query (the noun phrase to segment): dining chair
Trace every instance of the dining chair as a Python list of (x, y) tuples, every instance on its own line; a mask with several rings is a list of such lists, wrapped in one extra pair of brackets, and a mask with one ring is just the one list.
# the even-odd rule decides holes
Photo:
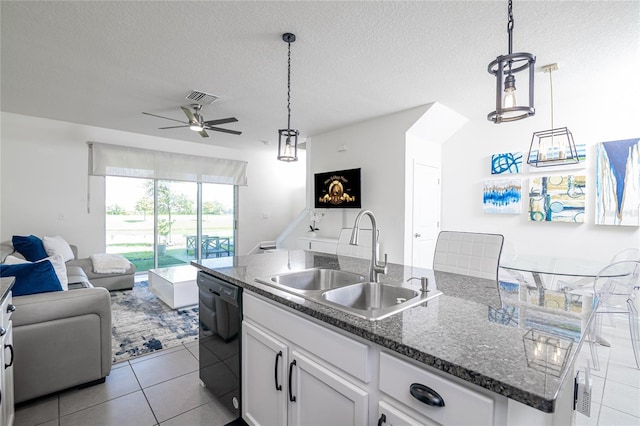
[(436, 244), (433, 262), (433, 270), (454, 273), (471, 276), (495, 280), (497, 283), (498, 277), (498, 267), (504, 240), (503, 235), (497, 234), (450, 231), (440, 231)]
[(590, 347), (595, 370), (599, 370), (599, 362), (597, 354), (597, 346), (598, 338), (601, 334), (602, 318), (604, 314), (623, 314), (628, 316), (629, 329), (636, 366), (640, 370), (640, 320), (637, 307), (638, 290), (640, 290), (640, 260), (624, 260), (611, 263), (600, 271), (593, 282), (593, 293), (596, 297), (596, 314), (591, 330)]

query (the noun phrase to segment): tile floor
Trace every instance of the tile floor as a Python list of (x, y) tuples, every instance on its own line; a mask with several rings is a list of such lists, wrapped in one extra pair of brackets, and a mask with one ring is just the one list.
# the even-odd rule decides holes
[(206, 388), (200, 386), (198, 375), (198, 346), (196, 341), (188, 344), (114, 365), (105, 383), (80, 390), (70, 390), (21, 404), (16, 407), (16, 419), (15, 426), (30, 426), (34, 425), (53, 426), (150, 426), (156, 425), (171, 426), (224, 425), (234, 418), (216, 401)]
[[(198, 348), (196, 341), (183, 346), (115, 365), (106, 383), (81, 390), (70, 390), (16, 406), (16, 426), (42, 425), (47, 426), (100, 426), (153, 425), (172, 426), (225, 425), (232, 417), (212, 397), (206, 389), (200, 386), (198, 376)], [(576, 425), (622, 426), (627, 425), (640, 426), (640, 370), (636, 369), (630, 341), (628, 326), (624, 318), (615, 319), (615, 327), (604, 323), (603, 336), (611, 342), (611, 348), (599, 347), (601, 370), (593, 372), (593, 384), (591, 418), (576, 413)], [(588, 348), (584, 347), (581, 353), (581, 359), (588, 359)]]

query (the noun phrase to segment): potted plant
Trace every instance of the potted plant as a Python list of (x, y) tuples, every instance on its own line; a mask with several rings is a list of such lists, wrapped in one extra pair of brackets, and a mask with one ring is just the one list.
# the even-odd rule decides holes
[(316, 223), (317, 223), (321, 220), (324, 215), (324, 213), (316, 212), (312, 210), (310, 212), (311, 225), (309, 226), (310, 230), (307, 234), (311, 237), (316, 237), (317, 235), (315, 231), (317, 231), (320, 229), (316, 227)]
[(158, 245), (158, 256), (165, 256), (170, 233), (171, 233), (171, 227), (173, 222), (166, 219), (160, 219), (158, 222), (158, 233), (160, 238)]

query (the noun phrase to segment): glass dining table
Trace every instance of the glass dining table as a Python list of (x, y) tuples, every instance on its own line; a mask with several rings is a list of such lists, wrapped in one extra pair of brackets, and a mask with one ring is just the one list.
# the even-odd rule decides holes
[[(517, 278), (521, 285), (526, 284), (527, 280), (522, 273), (531, 273), (537, 292), (537, 305), (545, 306), (548, 291), (564, 294), (564, 298), (569, 300), (571, 293), (587, 291), (592, 298), (594, 280), (609, 263), (608, 261), (539, 255), (518, 254), (518, 256), (508, 259), (501, 259), (499, 265), (502, 269), (512, 272)], [(607, 268), (606, 277), (613, 277), (626, 275), (628, 271)], [(608, 342), (598, 337), (598, 343), (609, 346)]]

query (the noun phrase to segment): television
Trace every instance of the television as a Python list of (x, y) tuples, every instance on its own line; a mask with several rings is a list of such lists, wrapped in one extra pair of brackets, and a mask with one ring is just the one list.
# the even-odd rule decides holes
[(314, 208), (361, 208), (361, 168), (320, 173), (314, 174), (315, 199)]

